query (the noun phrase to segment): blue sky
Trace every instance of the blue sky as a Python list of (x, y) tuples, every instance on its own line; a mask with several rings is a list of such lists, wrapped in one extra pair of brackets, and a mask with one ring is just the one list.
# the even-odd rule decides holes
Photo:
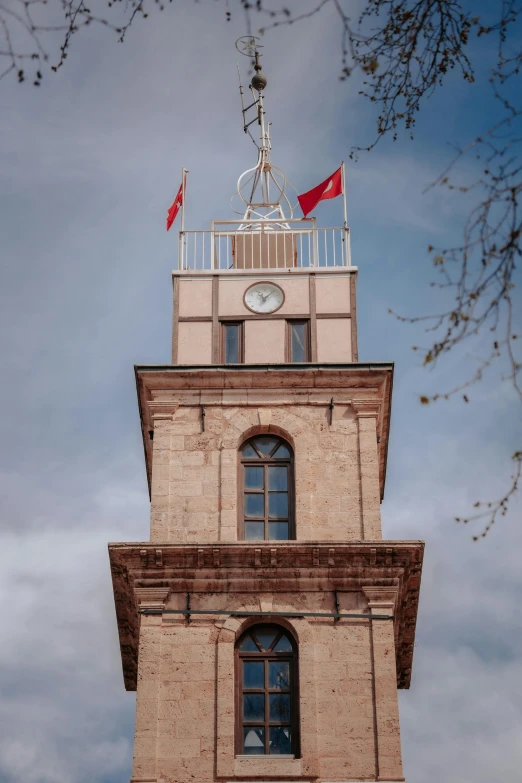
[[(237, 176), (255, 162), (253, 144), (243, 135), (237, 88), (235, 39), (246, 31), (239, 12), (226, 24), (224, 3), (184, 1), (136, 25), (122, 46), (105, 30), (93, 28), (78, 36), (65, 67), (45, 77), (41, 88), (1, 83), (0, 212), (2, 239), (0, 334), (4, 383), (1, 387), (2, 566), (0, 580), (4, 618), (0, 662), (0, 782), (7, 783), (121, 783), (130, 777), (135, 696), (123, 689), (106, 542), (147, 539), (149, 510), (133, 373), (134, 363), (166, 363), (170, 358), (171, 272), (176, 260), (176, 232), (165, 233), (165, 214), (178, 189), (181, 166), (189, 168), (186, 227), (205, 228), (211, 219), (228, 219)], [(395, 322), (387, 308), (416, 315), (441, 301), (434, 289), (426, 245), (447, 245), (456, 239), (469, 203), (437, 189), (421, 195), (451, 157), (447, 142), (467, 142), (474, 131), (488, 126), (494, 106), (479, 90), (453, 79), (431, 99), (419, 119), (415, 141), (383, 142), (347, 168), (349, 221), (352, 232), (352, 256), (360, 271), (358, 308), (361, 361), (396, 361), (387, 487), (382, 510), (385, 537), (427, 540), (412, 688), (400, 694), (405, 773), (409, 783), (493, 783), (513, 779), (522, 765), (520, 631), (520, 500), (484, 541), (472, 543), (470, 530), (451, 521), (479, 498), (494, 498), (503, 491), (510, 469), (509, 457), (520, 442), (520, 403), (494, 373), (470, 393), (469, 406), (458, 399), (425, 408), (418, 404), (419, 393), (451, 387), (470, 359), (465, 351), (426, 373), (411, 346), (428, 342), (420, 329)], [(358, 96), (358, 81), (339, 83), (339, 34), (334, 15), (329, 10), (311, 22), (265, 35), (266, 106), (272, 125), (273, 159), (302, 193), (334, 171), (353, 145), (366, 142), (374, 121), (371, 107)], [(316, 217), (324, 224), (341, 222), (340, 202), (319, 206)]]

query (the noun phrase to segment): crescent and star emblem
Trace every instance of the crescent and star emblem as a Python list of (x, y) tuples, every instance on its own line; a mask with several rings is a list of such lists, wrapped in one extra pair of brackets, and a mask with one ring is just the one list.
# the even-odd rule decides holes
[(253, 57), (256, 51), (264, 47), (259, 43), (260, 39), (258, 37), (252, 36), (245, 36), (237, 39), (236, 44), (236, 49), (242, 54), (249, 57)]

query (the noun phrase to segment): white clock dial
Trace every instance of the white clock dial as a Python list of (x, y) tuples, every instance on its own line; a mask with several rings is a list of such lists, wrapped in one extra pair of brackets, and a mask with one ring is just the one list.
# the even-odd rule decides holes
[(275, 284), (270, 282), (264, 283), (257, 283), (253, 285), (245, 292), (244, 299), (246, 306), (255, 313), (273, 313), (281, 307), (284, 301), (284, 294), (281, 288)]

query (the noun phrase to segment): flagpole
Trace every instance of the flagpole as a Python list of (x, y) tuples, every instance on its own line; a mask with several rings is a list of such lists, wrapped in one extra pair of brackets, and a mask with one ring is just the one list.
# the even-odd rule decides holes
[(179, 247), (178, 254), (179, 258), (178, 263), (178, 268), (184, 268), (184, 227), (185, 205), (185, 177), (186, 169), (182, 166), (182, 180), (181, 187), (182, 191), (181, 210), (181, 228), (179, 232)]
[(346, 229), (348, 228), (347, 219), (347, 213), (346, 190), (345, 166), (344, 160), (342, 162), (342, 190), (343, 194), (344, 214), (344, 228)]
[(181, 232), (184, 233), (185, 219), (185, 179), (186, 173), (189, 173), (188, 170), (182, 167), (182, 193), (181, 216)]
[(343, 200), (344, 214), (345, 248), (345, 257), (347, 266), (351, 266), (351, 261), (350, 238), (347, 220), (347, 212), (346, 189), (345, 164), (343, 159), (342, 164), (342, 184)]

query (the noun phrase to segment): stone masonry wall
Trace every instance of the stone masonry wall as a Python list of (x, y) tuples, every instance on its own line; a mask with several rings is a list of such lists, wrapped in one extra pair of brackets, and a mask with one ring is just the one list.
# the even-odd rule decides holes
[[(234, 645), (243, 629), (254, 622), (224, 615), (219, 617), (193, 617), (190, 624), (174, 615), (142, 617), (133, 780), (167, 783), (205, 783), (219, 779), (247, 780), (257, 776), (327, 781), (402, 780), (395, 671), (379, 664), (380, 657), (394, 659), (392, 622), (387, 620), (391, 633), (380, 652), (373, 651), (375, 631), (366, 618), (335, 621), (325, 618), (272, 618), (292, 632), (298, 644), (301, 751), (299, 758), (243, 757), (234, 756)], [(269, 607), (274, 611), (297, 611), (304, 603), (309, 610), (330, 611), (331, 594), (301, 592), (259, 595), (198, 594), (195, 602), (202, 608), (231, 606), (252, 610)], [(342, 609), (352, 612), (368, 613), (368, 604), (362, 592), (344, 593)], [(184, 596), (171, 595), (167, 606), (176, 608), (184, 602)], [(384, 645), (385, 638), (380, 631), (377, 647)]]
[(202, 432), (201, 406), (180, 405), (174, 414), (155, 413), (151, 489), (151, 542), (203, 543), (237, 541), (238, 450), (245, 437), (262, 432), (273, 432), (287, 438), (293, 447), (296, 497), (296, 539), (303, 541), (381, 540), (379, 473), (375, 415), (361, 414), (350, 405), (335, 405), (332, 425), (327, 405), (321, 404), (288, 404), (283, 406), (207, 405), (205, 409), (205, 431)]

